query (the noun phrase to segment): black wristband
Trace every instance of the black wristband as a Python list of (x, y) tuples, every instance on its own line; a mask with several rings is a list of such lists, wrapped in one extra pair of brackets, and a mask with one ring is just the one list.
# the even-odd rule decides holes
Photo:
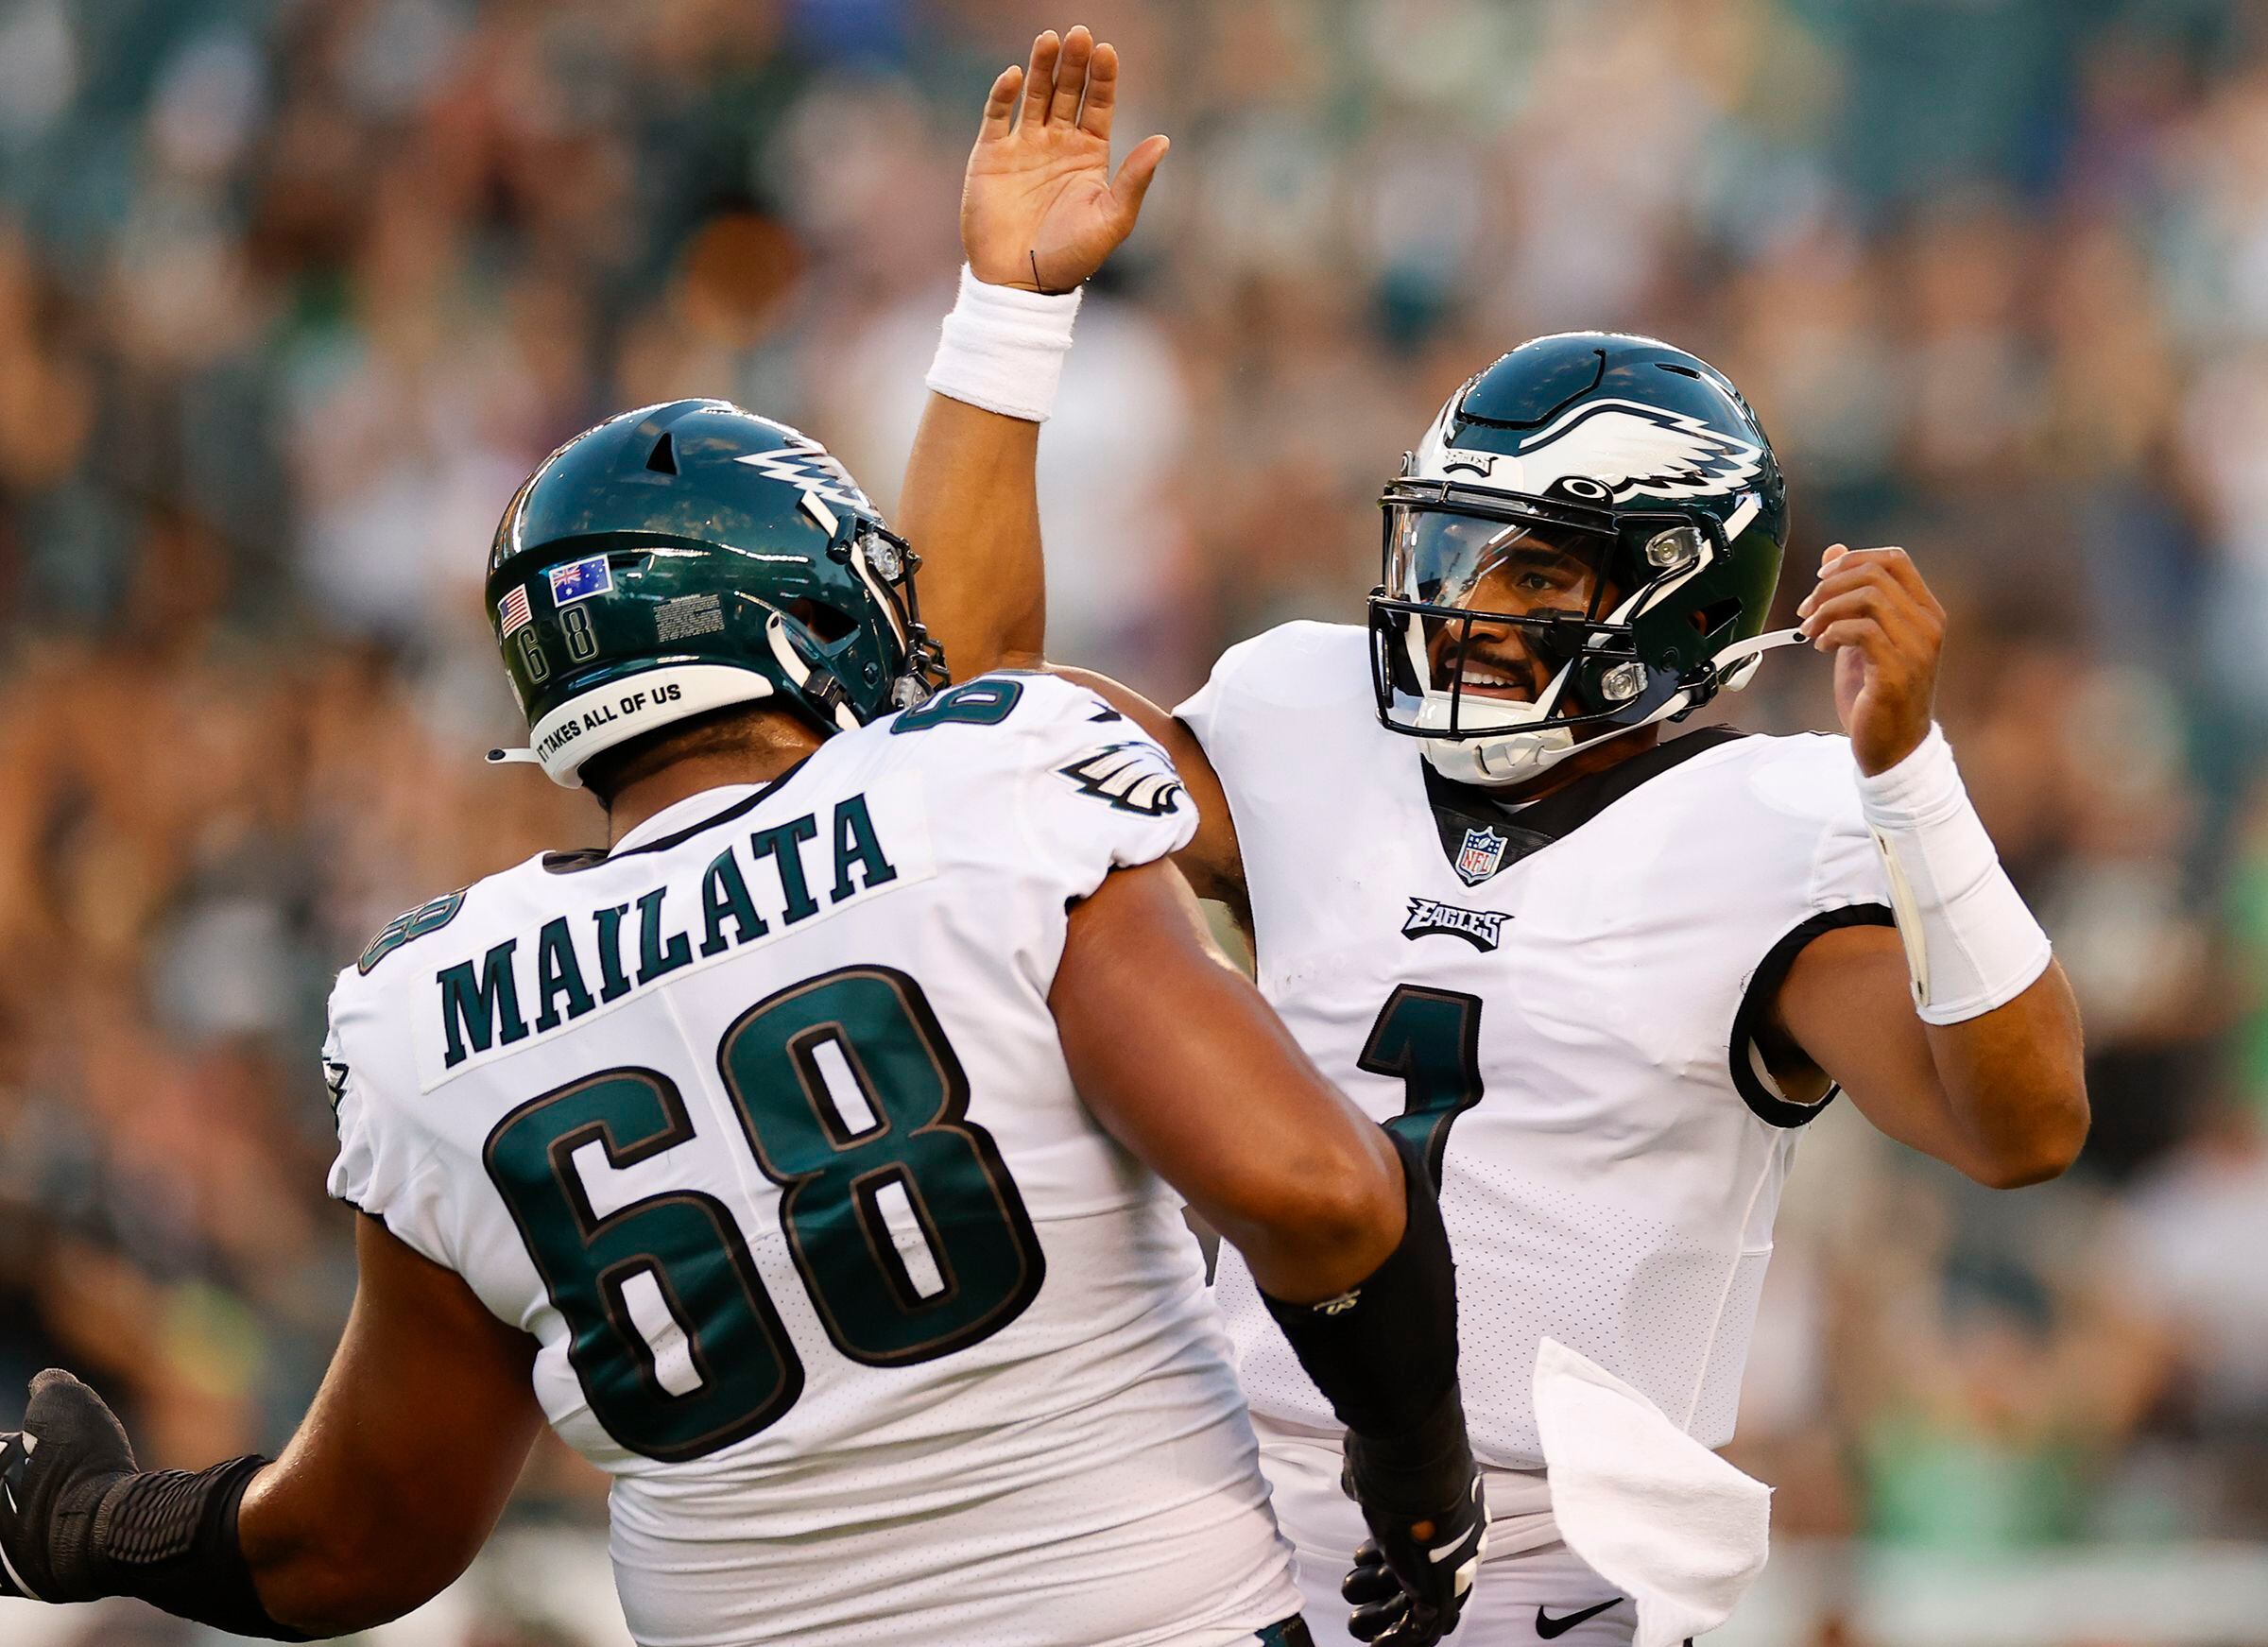
[(1345, 1466), (1347, 1490), (1366, 1509), (1412, 1518), (1427, 1518), (1462, 1501), (1469, 1492), (1475, 1467), (1457, 1384), (1453, 1380), (1432, 1411), (1405, 1432), (1373, 1435), (1350, 1429), (1346, 1438)]
[(137, 1473), (117, 1479), (105, 1492), (92, 1520), (87, 1555), (92, 1577), (103, 1593), (133, 1596), (177, 1616), (237, 1635), (289, 1641), (313, 1638), (275, 1622), (260, 1601), (239, 1542), (237, 1518), (242, 1498), (253, 1476), (271, 1460), (249, 1455), (193, 1473), (179, 1470)]
[(1405, 1184), (1406, 1227), (1398, 1247), (1373, 1273), (1343, 1295), (1315, 1304), (1291, 1304), (1262, 1295), (1306, 1371), (1348, 1430), (1373, 1437), (1408, 1435), (1435, 1418), (1446, 1392), (1453, 1392), (1457, 1359), (1454, 1273), (1448, 1241), (1422, 1151), (1390, 1128), (1386, 1131), (1402, 1158)]

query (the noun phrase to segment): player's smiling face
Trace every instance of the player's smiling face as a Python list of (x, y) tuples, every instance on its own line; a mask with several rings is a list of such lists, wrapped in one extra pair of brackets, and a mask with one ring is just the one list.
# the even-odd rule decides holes
[[(1600, 591), (1595, 550), (1579, 535), (1558, 537), (1530, 526), (1469, 519), (1456, 523), (1455, 530), (1471, 533), (1471, 573), (1450, 603), (1477, 613), (1526, 617), (1560, 612), (1577, 620), (1594, 614)], [(1428, 655), (1434, 680), (1442, 690), (1457, 685), (1466, 696), (1533, 702), (1539, 697), (1559, 665), (1538, 652), (1534, 628), (1480, 615), (1469, 624), (1441, 620), (1429, 622)]]

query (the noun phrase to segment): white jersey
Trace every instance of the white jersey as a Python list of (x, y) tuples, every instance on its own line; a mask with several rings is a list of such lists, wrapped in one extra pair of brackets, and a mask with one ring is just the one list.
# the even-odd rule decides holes
[(1298, 1611), (1225, 1341), (1177, 1197), (1095, 1125), (1073, 1090), (1047, 1001), (1074, 903), (1115, 867), (1157, 860), (1187, 842), (1194, 815), (1163, 752), (1087, 692), (1050, 678), (991, 676), (825, 745), (774, 784), (707, 792), (652, 818), (610, 851), (536, 858), (396, 921), (337, 983), (326, 1052), (342, 1141), (329, 1188), (465, 1280), (500, 1319), (536, 1337), (535, 1390), (556, 1432), (611, 1477), (611, 1551), (627, 1621), (644, 1647), (737, 1647), (749, 1643), (1236, 1643)]
[[(1234, 647), (1178, 714), (1201, 742), (1229, 798), (1249, 894), (1260, 986), (1303, 1047), (1361, 1107), (1428, 1143), (1458, 1265), (1462, 1383), (1477, 1456), (1503, 1468), (1542, 1465), (1530, 1387), (1539, 1338), (1555, 1337), (1640, 1388), (1705, 1445), (1727, 1441), (1778, 1202), (1801, 1124), (1817, 1111), (1780, 1097), (1750, 1045), (1751, 1030), (1797, 950), (1826, 926), (1891, 920), (1879, 859), (1861, 820), (1848, 746), (1842, 738), (1692, 733), (1518, 811), (1434, 778), (1414, 741), (1378, 723), (1362, 628), (1298, 622)], [(1297, 1424), (1332, 1427), (1330, 1409), (1272, 1330), (1246, 1266), (1225, 1250), (1218, 1283), (1252, 1410)]]

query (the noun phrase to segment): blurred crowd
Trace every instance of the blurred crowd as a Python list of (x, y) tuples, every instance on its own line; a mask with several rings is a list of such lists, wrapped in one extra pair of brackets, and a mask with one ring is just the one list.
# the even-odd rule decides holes
[[(1994, 1196), (1833, 1116), (1804, 1145), (1757, 1344), (1738, 1458), (1777, 1484), (1778, 1530), (1985, 1552), (2100, 1538), (2268, 1537), (2268, 11), (2227, 0), (1098, 0), (1078, 16), (1000, 0), (0, 0), (0, 1426), (32, 1369), (67, 1361), (126, 1408), (147, 1462), (194, 1464), (282, 1440), (318, 1379), (352, 1287), (352, 1216), (321, 1196), (331, 1125), (315, 1060), (330, 975), (399, 911), (530, 853), (596, 838), (592, 804), (477, 755), (515, 730), (478, 592), (487, 537), (515, 485), (552, 446), (611, 409), (687, 394), (728, 396), (825, 438), (887, 505), (956, 267), (957, 178), (987, 84), (1040, 27), (1086, 21), (1125, 54), (1121, 146), (1153, 129), (1176, 139), (1141, 229), (1091, 295), (1042, 462), (1057, 649), (1174, 700), (1226, 643), (1289, 615), (1356, 619), (1377, 566), (1376, 490), (1454, 384), (1526, 335), (1579, 325), (1639, 328), (1694, 348), (1744, 386), (1792, 475), (1796, 520), (1781, 620), (1829, 541), (1907, 544), (1954, 615), (1940, 712), (2007, 863), (2053, 933), (2086, 1007), (2096, 1128), (2081, 1168), (2055, 1187)], [(1824, 664), (1792, 653), (1723, 708), (1765, 730), (1833, 725)], [(548, 1454), (523, 1495), (530, 1514), (593, 1515), (590, 1477)]]

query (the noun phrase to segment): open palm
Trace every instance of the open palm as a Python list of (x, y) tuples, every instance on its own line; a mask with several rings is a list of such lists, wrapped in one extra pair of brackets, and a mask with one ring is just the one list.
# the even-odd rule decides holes
[(1134, 227), (1143, 196), (1169, 144), (1163, 136), (1151, 136), (1130, 152), (1114, 179), (1109, 170), (1109, 138), (1119, 69), (1116, 49), (1079, 26), (1061, 40), (1051, 30), (1035, 39), (1028, 67), (1010, 66), (995, 80), (988, 96), (980, 133), (968, 164), (960, 219), (964, 248), (973, 273), (988, 283), (1051, 291), (1069, 290), (1088, 279)]

